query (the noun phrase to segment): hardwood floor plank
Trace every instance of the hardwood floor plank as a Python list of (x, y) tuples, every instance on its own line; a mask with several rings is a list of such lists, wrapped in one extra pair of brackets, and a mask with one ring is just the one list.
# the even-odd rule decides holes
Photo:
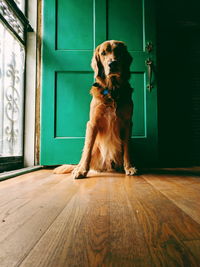
[(66, 175), (62, 178), (60, 175), (60, 182), (55, 184), (53, 186), (49, 184), (36, 198), (33, 197), (31, 201), (22, 206), (12, 214), (7, 217), (6, 220), (1, 222), (0, 233), (0, 240), (1, 244), (0, 253), (0, 261), (3, 266), (15, 266), (29, 253), (32, 248), (38, 241), (44, 233), (45, 233), (52, 223), (65, 207), (71, 200), (79, 188), (73, 182), (66, 179)]
[(79, 227), (71, 243), (70, 249), (65, 253), (65, 257), (63, 262), (61, 266), (81, 266), (84, 262), (84, 266), (106, 266), (106, 256), (108, 252), (109, 248), (109, 189), (107, 186), (107, 179), (102, 177), (103, 178), (92, 178), (88, 183), (92, 183), (93, 185), (89, 190), (85, 188), (83, 193), (88, 202), (87, 207), (84, 213)]
[[(73, 204), (74, 213), (66, 208), (63, 212), (57, 219), (24, 261), (21, 266), (56, 266), (81, 266), (82, 263), (86, 266), (173, 266), (185, 266), (190, 263), (194, 266), (198, 266), (196, 259), (184, 243), (185, 241), (198, 240), (200, 237), (200, 226), (164, 196), (141, 177), (127, 177), (114, 175), (114, 178), (110, 177), (103, 179), (102, 177), (89, 179), (81, 181), (82, 195), (77, 192), (76, 200)], [(71, 220), (64, 214), (70, 212)], [(42, 259), (38, 260), (39, 255), (42, 255)], [(61, 223), (61, 230), (57, 229)], [(93, 184), (95, 180), (98, 184)], [(167, 209), (170, 214), (166, 214)], [(48, 248), (45, 244), (49, 244)]]
[(147, 181), (155, 188), (172, 201), (176, 205), (186, 213), (194, 220), (198, 223), (200, 224), (200, 178), (195, 178), (180, 176), (179, 177), (175, 176), (171, 176), (169, 177), (165, 175), (145, 175), (144, 177), (146, 181)]
[(17, 178), (13, 178), (13, 182), (12, 184), (12, 179), (0, 182), (0, 200), (1, 198), (0, 205), (0, 213), (1, 211), (1, 207), (8, 204), (9, 202), (14, 201), (18, 198), (22, 198), (26, 193), (33, 192), (38, 189), (41, 185), (47, 183), (49, 179), (50, 180), (49, 182), (53, 179), (51, 178), (52, 172), (44, 170), (40, 171), (38, 171), (34, 173), (30, 173), (28, 177), (28, 174), (22, 175), (23, 177), (19, 176), (19, 181)]
[(196, 260), (196, 262), (199, 262), (199, 267), (200, 265), (200, 240), (193, 240), (191, 241), (185, 241), (184, 243), (185, 245), (191, 253)]
[(193, 190), (200, 190), (200, 176), (198, 175), (194, 172), (194, 174), (186, 171), (182, 171), (179, 175), (179, 173), (178, 171), (177, 173), (175, 168), (174, 172), (170, 171), (169, 173), (165, 171), (161, 171), (157, 173), (148, 173), (145, 175), (144, 173), (143, 177), (151, 177), (151, 179), (158, 179), (158, 178), (162, 179), (166, 179), (171, 182), (189, 186), (190, 187), (195, 189)]
[(34, 179), (35, 179), (42, 174), (48, 174), (52, 173), (52, 170), (43, 169), (41, 170), (40, 170), (32, 172), (15, 177), (11, 178), (13, 179), (4, 180), (0, 182), (0, 193), (6, 188), (10, 188), (22, 182), (26, 182), (30, 183), (29, 182), (28, 180), (33, 178)]
[[(124, 184), (124, 175), (118, 174), (106, 174), (99, 175), (99, 177), (81, 181), (82, 190), (79, 191), (83, 194), (78, 193), (76, 205), (82, 205), (87, 206), (82, 214), (82, 218), (78, 227), (75, 225), (76, 230), (71, 237), (68, 232), (73, 223), (76, 212), (72, 215), (71, 221), (66, 219), (65, 225), (60, 232), (60, 238), (55, 242), (52, 232), (59, 231), (57, 226), (59, 223), (52, 224), (51, 228), (43, 237), (33, 250), (24, 261), (21, 266), (84, 266), (142, 266), (149, 266), (148, 248), (145, 245), (145, 241), (142, 237), (139, 230), (136, 234), (135, 228), (138, 226), (132, 227), (133, 220), (130, 212), (126, 212), (126, 201), (125, 191), (121, 190), (121, 186), (116, 188), (113, 183), (117, 180)], [(116, 230), (112, 225), (112, 220), (118, 222)], [(43, 254), (43, 258), (38, 264), (38, 254)], [(61, 222), (63, 217), (67, 217), (62, 214), (56, 219)], [(53, 244), (47, 248), (44, 244)], [(50, 259), (49, 254), (54, 254)], [(147, 261), (144, 260), (144, 254), (147, 259)], [(122, 194), (122, 198), (118, 197)], [(76, 206), (73, 207), (76, 211)], [(67, 212), (67, 210), (62, 212)]]
[(73, 180), (71, 175), (52, 175), (51, 171), (37, 173), (36, 177), (32, 174), (31, 179), (19, 177), (13, 183), (5, 186), (9, 198), (9, 202), (0, 207), (1, 214), (0, 229), (0, 266), (5, 267), (21, 266), (26, 267), (59, 267), (88, 266), (95, 267), (100, 266), (113, 267), (145, 267), (154, 266), (158, 267), (193, 266), (199, 266), (200, 258), (199, 247), (200, 243), (200, 224), (190, 215), (195, 208), (195, 216), (200, 216), (200, 211), (195, 203), (199, 201), (198, 187), (195, 183), (199, 185), (197, 177), (169, 176), (172, 178), (164, 179), (158, 174), (129, 177), (118, 173), (103, 173), (89, 174), (90, 178), (81, 180)]
[[(107, 250), (106, 241), (106, 220), (104, 221), (107, 211), (102, 208), (100, 209), (100, 213), (94, 208), (100, 205), (103, 200), (103, 196), (98, 194), (98, 190), (102, 193), (101, 183), (97, 183), (96, 179), (87, 179), (85, 180), (80, 180), (76, 181), (80, 187), (80, 191), (73, 198), (68, 205), (57, 218), (35, 247), (25, 259), (20, 266), (46, 266), (50, 267), (57, 266), (97, 266), (96, 262), (100, 263), (104, 257), (105, 251)], [(103, 230), (101, 227), (97, 228), (97, 225), (100, 225), (103, 224)], [(101, 199), (98, 202), (98, 195)], [(92, 218), (92, 213), (96, 217)], [(97, 224), (94, 224), (93, 218)], [(100, 217), (103, 216), (102, 221)], [(99, 220), (95, 218), (99, 217)]]
[[(44, 173), (36, 177), (36, 181), (35, 179), (30, 179), (29, 183), (17, 185), (16, 187), (8, 188), (5, 190), (4, 195), (5, 195), (4, 200), (5, 200), (0, 207), (0, 222), (6, 222), (7, 220), (11, 220), (12, 216), (16, 217), (14, 213), (19, 213), (19, 211), (22, 207), (26, 206), (28, 207), (29, 202), (30, 202), (40, 196), (47, 191), (52, 187), (53, 187), (61, 181), (60, 177), (56, 176), (56, 177), (51, 176), (53, 175), (44, 174)], [(7, 199), (6, 197), (7, 194)]]
[[(134, 197), (130, 199), (127, 193), (126, 186), (128, 180), (132, 185), (136, 183), (135, 177), (129, 180), (130, 179), (124, 177), (120, 179), (113, 178), (109, 184), (110, 190), (110, 260), (111, 266), (149, 266), (153, 266), (153, 260), (151, 255), (149, 252), (149, 248), (144, 235), (143, 229), (142, 229), (137, 217), (138, 209), (137, 198)], [(139, 187), (144, 185), (143, 179), (138, 179), (137, 182)]]
[[(184, 244), (184, 241), (195, 240), (200, 240), (200, 225), (194, 221), (162, 194), (148, 183), (140, 185), (136, 181), (143, 178), (133, 177), (135, 178), (127, 178), (127, 182), (125, 184), (127, 194), (133, 209), (137, 215), (137, 219), (145, 238), (146, 243), (149, 249), (149, 252), (153, 260), (153, 266), (198, 266), (200, 258), (198, 262)], [(189, 261), (192, 265), (186, 265)]]

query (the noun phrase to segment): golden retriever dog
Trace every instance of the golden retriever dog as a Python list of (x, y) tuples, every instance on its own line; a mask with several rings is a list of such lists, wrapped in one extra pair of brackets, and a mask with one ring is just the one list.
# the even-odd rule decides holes
[(129, 83), (130, 73), (130, 65), (132, 61), (132, 58), (128, 52), (125, 43), (120, 41), (110, 40), (112, 41), (106, 41), (98, 46), (95, 51), (93, 56), (91, 65), (95, 74), (95, 82), (91, 89), (92, 100), (90, 106), (90, 118), (87, 123), (85, 143), (81, 159), (78, 165), (63, 165), (55, 169), (54, 173), (60, 174), (72, 172), (73, 173), (73, 177), (77, 179), (86, 177), (89, 170), (103, 171), (124, 170), (126, 175), (132, 175), (136, 174), (137, 170), (132, 164), (130, 158), (129, 144), (130, 140), (132, 125), (133, 103), (131, 95), (132, 95), (132, 89)]

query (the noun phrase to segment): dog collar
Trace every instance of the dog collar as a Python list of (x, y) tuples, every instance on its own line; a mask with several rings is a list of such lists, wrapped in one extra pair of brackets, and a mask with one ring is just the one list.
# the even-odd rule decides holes
[(108, 95), (110, 93), (108, 88), (106, 88), (102, 87), (99, 83), (95, 82), (93, 85), (94, 87), (98, 87), (104, 90), (101, 91), (101, 94), (106, 95)]

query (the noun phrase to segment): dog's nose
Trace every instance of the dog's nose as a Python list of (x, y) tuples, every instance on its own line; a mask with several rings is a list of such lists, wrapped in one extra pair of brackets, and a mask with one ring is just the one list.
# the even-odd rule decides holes
[(113, 69), (113, 70), (117, 68), (117, 61), (115, 60), (112, 61), (108, 63), (110, 64), (108, 64), (111, 70)]

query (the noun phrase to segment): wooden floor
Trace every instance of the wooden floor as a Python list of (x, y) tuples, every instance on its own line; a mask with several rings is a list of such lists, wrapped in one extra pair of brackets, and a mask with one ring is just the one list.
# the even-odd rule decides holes
[(113, 173), (91, 174), (89, 179), (73, 180), (70, 175), (53, 175), (51, 170), (41, 170), (4, 181), (0, 183), (0, 267), (22, 266), (33, 267), (38, 266), (42, 267), (85, 266), (118, 266), (122, 267), (131, 266), (170, 266), (200, 266), (200, 176), (198, 171), (188, 170), (164, 170), (147, 172), (139, 176), (129, 177), (122, 174)]

